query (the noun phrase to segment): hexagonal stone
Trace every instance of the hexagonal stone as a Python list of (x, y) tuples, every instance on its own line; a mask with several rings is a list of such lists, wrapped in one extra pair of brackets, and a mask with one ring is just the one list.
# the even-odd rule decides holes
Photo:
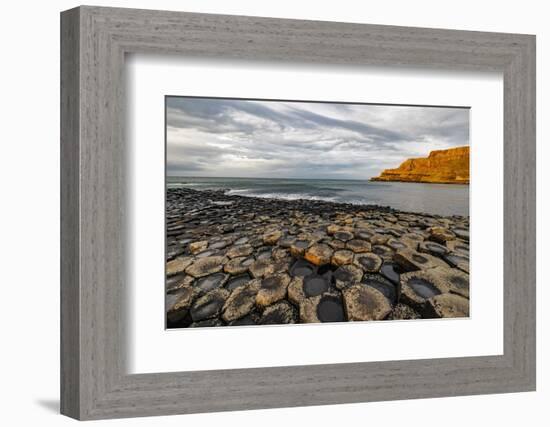
[(229, 326), (253, 326), (258, 324), (260, 317), (261, 316), (254, 312), (251, 313), (241, 318), (234, 321), (228, 323)]
[(345, 312), (342, 301), (341, 295), (335, 294), (328, 293), (304, 300), (300, 305), (300, 321), (303, 323), (315, 323), (342, 322), (346, 320)]
[(328, 245), (324, 244), (315, 244), (309, 247), (305, 253), (304, 258), (308, 261), (317, 266), (326, 264), (330, 263), (332, 257), (333, 251)]
[(449, 252), (449, 249), (445, 246), (435, 242), (431, 241), (424, 241), (419, 243), (418, 247), (418, 251), (422, 253), (427, 253), (436, 256), (441, 257)]
[(390, 248), (384, 245), (376, 245), (372, 246), (372, 252), (380, 257), (384, 260), (390, 261), (393, 259), (394, 251)]
[(331, 260), (331, 264), (338, 266), (344, 265), (352, 263), (354, 258), (354, 254), (352, 251), (348, 250), (338, 250), (333, 253)]
[(371, 244), (368, 242), (364, 240), (358, 239), (351, 239), (353, 240), (349, 240), (346, 244), (347, 249), (349, 249), (356, 253), (363, 253), (370, 252), (371, 250)]
[(385, 318), (391, 311), (391, 306), (386, 297), (379, 291), (371, 287), (357, 284), (343, 290), (343, 297), (346, 316), (349, 321), (358, 321), (381, 320)]
[(197, 291), (199, 295), (201, 295), (215, 289), (223, 286), (227, 280), (228, 276), (220, 272), (197, 279), (193, 287)]
[(170, 261), (166, 265), (166, 274), (168, 277), (184, 272), (187, 267), (193, 262), (193, 257), (180, 257)]
[(421, 271), (403, 273), (400, 278), (401, 292), (399, 300), (404, 303), (410, 306), (421, 313), (423, 313), (427, 300), (439, 294), (448, 293), (450, 289), (447, 283), (440, 278), (442, 277), (432, 274), (429, 270)]
[(222, 270), (227, 258), (220, 256), (212, 256), (195, 260), (195, 262), (186, 268), (185, 272), (190, 275), (197, 278), (209, 275), (218, 272)]
[(261, 260), (257, 260), (250, 265), (248, 269), (251, 274), (253, 278), (262, 278), (273, 273), (274, 271), (274, 266), (271, 260), (259, 259)]
[(467, 273), (469, 273), (469, 256), (461, 255), (455, 253), (451, 253), (446, 255), (442, 258), (451, 266), (457, 268)]
[(278, 245), (283, 248), (290, 248), (292, 244), (296, 241), (296, 238), (291, 236), (285, 236), (287, 237), (283, 237), (278, 241)]
[(241, 318), (249, 314), (254, 308), (259, 287), (252, 283), (247, 285), (241, 286), (234, 290), (226, 301), (222, 309), (222, 319), (227, 322), (231, 322)]
[(256, 296), (256, 305), (263, 307), (270, 305), (286, 297), (288, 286), (290, 282), (290, 277), (286, 274), (278, 274), (267, 277), (262, 280), (259, 290)]
[(272, 305), (266, 308), (263, 313), (258, 323), (263, 325), (276, 324), (288, 324), (297, 323), (298, 315), (296, 310), (289, 302), (283, 301)]
[(395, 304), (398, 299), (398, 291), (397, 286), (382, 276), (378, 274), (367, 274), (363, 276), (361, 283), (367, 286), (372, 287), (382, 293), (388, 300), (391, 304)]
[(196, 242), (190, 243), (188, 247), (191, 254), (196, 254), (203, 251), (207, 249), (208, 245), (208, 241), (198, 241)]
[(246, 257), (252, 254), (253, 250), (252, 246), (247, 244), (242, 244), (244, 245), (234, 246), (232, 247), (227, 251), (226, 256), (230, 258), (242, 257)]
[(448, 285), (450, 292), (460, 295), (466, 298), (469, 298), (469, 274), (466, 273), (458, 269), (447, 267), (439, 267), (429, 270), (429, 274), (436, 277), (440, 280)]
[(464, 227), (455, 227), (457, 228), (453, 228), (452, 231), (458, 238), (469, 241), (469, 229)]
[(398, 264), (404, 269), (409, 271), (414, 270), (428, 269), (440, 266), (446, 266), (446, 263), (440, 259), (428, 254), (424, 253), (420, 253), (411, 249), (399, 249), (394, 255), (394, 261)]
[(401, 241), (394, 238), (390, 238), (386, 243), (386, 245), (395, 251), (401, 250), (402, 249), (406, 249), (410, 247), (405, 243)]
[(331, 224), (327, 226), (326, 230), (328, 235), (333, 235), (337, 232), (340, 231), (341, 227), (339, 225), (335, 224)]
[(374, 234), (370, 239), (370, 243), (373, 245), (384, 245), (390, 238), (390, 236), (381, 234)]
[(335, 250), (343, 249), (346, 247), (346, 243), (340, 240), (334, 239), (327, 241), (327, 243), (328, 245)]
[(225, 240), (221, 239), (223, 240), (213, 241), (215, 242), (210, 242), (208, 248), (211, 249), (218, 250), (223, 249), (230, 245), (231, 244), (231, 240)]
[(421, 318), (420, 314), (410, 307), (404, 304), (396, 304), (392, 309), (386, 320), (412, 320)]
[(292, 279), (287, 289), (288, 300), (295, 304), (299, 306), (303, 300), (307, 298), (303, 290), (303, 278), (297, 276)]
[(303, 283), (302, 288), (304, 293), (306, 297), (313, 297), (321, 294), (329, 290), (330, 284), (330, 280), (326, 277), (317, 274), (313, 274), (303, 278)]
[(191, 285), (195, 279), (191, 276), (185, 274), (180, 274), (167, 278), (166, 283), (166, 293), (171, 294), (179, 292), (180, 289)]
[(463, 241), (459, 240), (450, 240), (452, 241), (447, 241), (445, 245), (449, 250), (456, 254), (464, 256), (469, 256), (469, 245)]
[(456, 235), (450, 230), (444, 227), (439, 226), (429, 227), (428, 232), (430, 233), (429, 237), (431, 241), (432, 240), (442, 244), (445, 244), (446, 241), (453, 240), (456, 238)]
[(166, 307), (167, 311), (166, 315), (168, 324), (172, 326), (179, 323), (183, 320), (188, 316), (191, 305), (194, 295), (193, 289), (191, 287), (181, 288), (181, 290), (171, 298), (167, 298), (167, 302)]
[(195, 322), (194, 322), (188, 327), (193, 328), (210, 327), (214, 327), (223, 326), (223, 324), (219, 319), (213, 318), (211, 319), (206, 319), (201, 321)]
[(400, 275), (405, 272), (397, 263), (384, 261), (379, 271), (380, 274), (390, 281), (395, 284), (400, 284)]
[[(245, 273), (245, 274), (237, 276), (230, 277), (226, 283), (225, 288), (231, 291), (241, 286), (246, 284), (252, 280), (249, 274)], [(256, 279), (254, 280), (258, 280), (260, 279)]]
[(310, 246), (310, 242), (306, 240), (296, 240), (290, 247), (290, 251), (292, 256), (296, 258), (299, 258), (304, 256), (306, 249)]
[(283, 233), (279, 230), (274, 230), (266, 233), (262, 236), (263, 242), (268, 245), (275, 245), (280, 238), (282, 237)]
[(469, 300), (456, 294), (446, 293), (448, 294), (442, 294), (435, 296), (428, 300), (425, 309), (426, 317), (446, 318), (469, 317)]
[(288, 258), (290, 257), (290, 253), (286, 249), (280, 248), (276, 248), (272, 251), (271, 256), (275, 261), (277, 261)]
[(340, 231), (336, 231), (333, 235), (335, 239), (340, 240), (346, 242), (353, 239), (354, 237), (353, 233), (349, 231), (343, 230), (338, 230)]
[(190, 310), (191, 316), (194, 322), (196, 322), (207, 319), (218, 317), (226, 300), (230, 292), (222, 288), (218, 288), (206, 294), (195, 301)]
[(333, 275), (338, 289), (343, 289), (354, 284), (359, 283), (363, 275), (363, 271), (357, 267), (353, 265), (345, 265), (340, 267), (335, 271)]
[(377, 255), (373, 253), (361, 253), (359, 254), (355, 254), (353, 264), (365, 271), (365, 272), (372, 273), (378, 272), (383, 263), (382, 259)]
[(290, 274), (293, 276), (298, 276), (303, 277), (312, 274), (316, 271), (317, 267), (303, 259), (298, 259), (292, 266), (290, 269)]
[(248, 258), (244, 257), (237, 257), (228, 261), (224, 266), (224, 271), (232, 275), (239, 275), (244, 273), (248, 270), (249, 266), (248, 265), (244, 265), (243, 262)]

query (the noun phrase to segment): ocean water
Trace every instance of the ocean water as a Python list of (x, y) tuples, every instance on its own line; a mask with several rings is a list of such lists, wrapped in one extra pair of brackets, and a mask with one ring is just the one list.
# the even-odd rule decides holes
[(291, 200), (302, 199), (359, 204), (373, 204), (381, 206), (389, 206), (398, 210), (447, 216), (454, 215), (469, 216), (469, 185), (411, 183), (391, 182), (373, 182), (362, 180), (332, 180), (298, 179), (232, 178), (167, 177), (167, 188), (183, 187), (199, 190), (224, 190), (226, 194), (250, 197), (273, 198)]

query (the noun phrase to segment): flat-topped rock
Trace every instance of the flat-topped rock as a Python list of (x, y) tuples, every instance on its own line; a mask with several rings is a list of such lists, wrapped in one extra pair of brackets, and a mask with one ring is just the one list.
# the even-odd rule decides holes
[(448, 293), (434, 296), (428, 300), (425, 309), (426, 315), (438, 318), (446, 318), (469, 317), (469, 300), (461, 296), (454, 294)]
[(220, 256), (213, 256), (211, 257), (206, 257), (197, 259), (189, 266), (185, 270), (186, 273), (192, 276), (197, 278), (209, 275), (218, 272), (222, 270), (227, 258)]
[(328, 245), (324, 244), (315, 244), (309, 247), (305, 253), (304, 258), (308, 261), (317, 266), (326, 264), (330, 263), (332, 257), (333, 251)]
[(287, 289), (291, 279), (287, 274), (277, 274), (264, 278), (261, 282), (256, 298), (256, 305), (263, 307), (270, 305), (286, 297)]
[(223, 306), (230, 292), (222, 288), (218, 288), (208, 293), (196, 300), (190, 310), (191, 318), (195, 322), (216, 317), (220, 315)]
[(343, 290), (343, 300), (347, 319), (351, 321), (358, 321), (381, 320), (385, 318), (391, 311), (391, 306), (386, 297), (379, 291), (371, 287), (357, 284)]

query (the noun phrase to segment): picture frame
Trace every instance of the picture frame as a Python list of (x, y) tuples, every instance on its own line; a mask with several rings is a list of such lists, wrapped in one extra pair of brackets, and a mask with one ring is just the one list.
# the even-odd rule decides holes
[[(525, 35), (264, 18), (82, 6), (61, 13), (61, 413), (80, 420), (208, 412), (527, 391), (536, 390), (535, 196), (535, 36)], [(453, 70), (478, 70), (503, 72), (504, 83), (504, 257), (503, 354), (496, 356), (461, 357), (431, 359), (143, 374), (126, 373), (125, 285), (127, 276), (125, 211), (126, 165), (125, 155), (124, 62), (127, 53), (169, 54), (209, 58), (280, 60), (314, 64), (406, 66)]]

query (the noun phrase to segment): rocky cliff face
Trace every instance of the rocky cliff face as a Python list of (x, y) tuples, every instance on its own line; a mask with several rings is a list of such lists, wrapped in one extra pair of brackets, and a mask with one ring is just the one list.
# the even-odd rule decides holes
[(372, 181), (393, 181), (408, 182), (441, 183), (469, 184), (469, 146), (432, 151), (427, 158), (417, 158), (409, 159), (404, 162), (397, 168), (384, 170), (380, 176), (371, 178)]

